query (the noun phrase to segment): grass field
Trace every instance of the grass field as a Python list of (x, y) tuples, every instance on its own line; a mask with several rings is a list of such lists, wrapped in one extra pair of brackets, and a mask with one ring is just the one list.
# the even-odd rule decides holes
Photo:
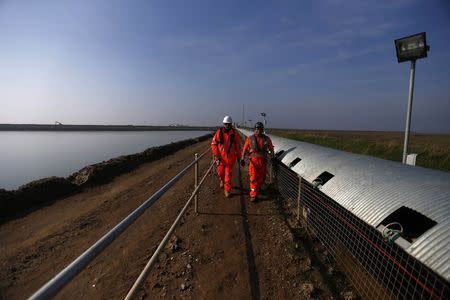
[[(354, 131), (334, 131), (283, 129), (268, 129), (267, 133), (273, 134), (283, 137), (320, 145), (349, 152), (368, 155), (395, 161), (402, 161), (403, 133), (399, 132), (376, 132)], [(436, 169), (450, 172), (450, 135), (440, 134), (426, 134), (412, 133), (410, 139), (410, 144), (409, 153), (418, 153), (416, 165), (428, 168)]]

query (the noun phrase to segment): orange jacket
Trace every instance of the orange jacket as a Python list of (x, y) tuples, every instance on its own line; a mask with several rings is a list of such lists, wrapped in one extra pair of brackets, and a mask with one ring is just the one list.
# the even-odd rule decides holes
[(218, 158), (225, 163), (229, 164), (233, 164), (236, 162), (236, 158), (241, 158), (240, 138), (239, 134), (233, 128), (226, 132), (225, 132), (224, 128), (219, 128), (216, 132), (212, 140), (211, 146), (214, 156)]
[(273, 154), (274, 152), (274, 148), (271, 139), (266, 135), (263, 134), (259, 136), (254, 135), (248, 136), (245, 142), (244, 147), (244, 155), (247, 151), (248, 152), (252, 158), (265, 158), (267, 157), (269, 152)]

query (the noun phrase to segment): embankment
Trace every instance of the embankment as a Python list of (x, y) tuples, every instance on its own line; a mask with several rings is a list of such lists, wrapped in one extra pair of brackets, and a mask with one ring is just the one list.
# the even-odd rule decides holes
[(82, 125), (60, 124), (0, 124), (0, 131), (206, 131), (213, 130), (216, 129), (212, 127), (200, 126), (188, 126), (180, 125), (160, 126), (138, 125)]
[(0, 223), (22, 216), (43, 206), (50, 204), (56, 200), (80, 192), (85, 188), (111, 181), (114, 177), (133, 170), (141, 164), (160, 159), (188, 146), (210, 138), (212, 134), (208, 134), (197, 138), (184, 140), (161, 146), (150, 148), (142, 152), (134, 154), (121, 156), (113, 159), (85, 167), (66, 178), (60, 177), (51, 177), (38, 180), (31, 182), (20, 187), (17, 190), (9, 191), (0, 188)]

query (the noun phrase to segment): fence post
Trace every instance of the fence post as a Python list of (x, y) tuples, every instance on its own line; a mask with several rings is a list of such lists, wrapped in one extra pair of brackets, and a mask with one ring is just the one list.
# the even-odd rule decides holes
[(273, 163), (270, 159), (269, 161), (269, 165), (268, 163), (269, 169), (269, 184), (272, 184), (273, 182)]
[(297, 206), (297, 220), (299, 223), (300, 219), (300, 209), (301, 193), (301, 181), (302, 179), (300, 175), (298, 176), (299, 180), (298, 189)]
[[(195, 168), (195, 187), (193, 188), (197, 188), (198, 184), (198, 153), (195, 153), (195, 161), (196, 159)], [(194, 199), (195, 207), (195, 213), (198, 213), (198, 194), (197, 192)]]

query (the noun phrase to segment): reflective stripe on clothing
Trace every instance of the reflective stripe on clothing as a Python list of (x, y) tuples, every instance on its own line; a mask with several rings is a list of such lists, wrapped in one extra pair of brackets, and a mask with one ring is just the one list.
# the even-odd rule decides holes
[(219, 176), (221, 180), (224, 184), (224, 191), (230, 192), (232, 188), (232, 184), (231, 186), (232, 181), (232, 177), (233, 165), (223, 164), (219, 164), (218, 168), (217, 166), (217, 171)]
[(239, 134), (233, 129), (231, 129), (227, 132), (222, 128), (217, 130), (213, 138), (211, 143), (211, 147), (213, 154), (221, 160), (221, 162), (232, 164), (236, 163), (236, 158), (241, 157), (240, 138)]
[(266, 166), (264, 163), (263, 167), (256, 167), (254, 164), (250, 163), (249, 165), (250, 185), (250, 197), (257, 197), (259, 193), (261, 188), (265, 181), (267, 170)]
[(253, 134), (246, 139), (244, 146), (244, 152), (248, 152), (250, 155), (250, 157), (257, 158), (266, 158), (269, 152), (273, 154), (274, 150), (273, 145), (271, 139), (267, 136), (263, 134), (257, 137), (257, 136)]
[(255, 135), (254, 134), (250, 136), (251, 146), (251, 153), (258, 152), (268, 153), (269, 149), (268, 148), (268, 141), (266, 135), (263, 134), (260, 136), (263, 142), (262, 143), (262, 147), (259, 146)]

